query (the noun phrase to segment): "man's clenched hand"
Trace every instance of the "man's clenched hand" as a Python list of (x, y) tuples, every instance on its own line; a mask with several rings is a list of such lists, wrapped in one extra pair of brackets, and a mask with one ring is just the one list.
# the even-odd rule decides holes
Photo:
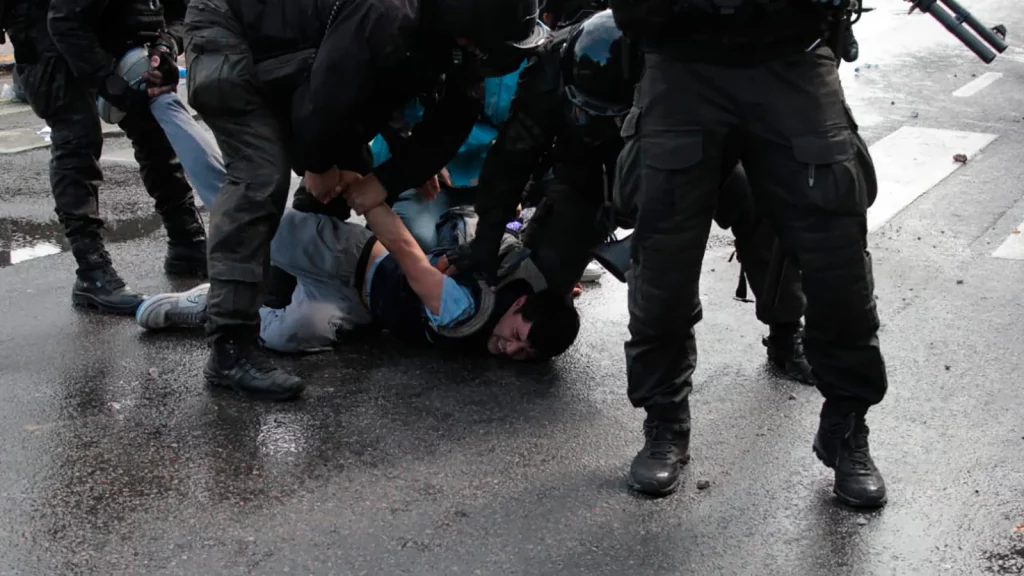
[(358, 180), (352, 182), (341, 188), (340, 192), (345, 198), (348, 204), (358, 215), (362, 215), (381, 204), (387, 200), (387, 192), (375, 175), (371, 174)]

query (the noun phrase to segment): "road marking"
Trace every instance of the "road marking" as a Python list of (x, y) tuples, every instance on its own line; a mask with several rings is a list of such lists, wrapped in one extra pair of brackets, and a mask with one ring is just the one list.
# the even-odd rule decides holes
[[(13, 154), (41, 148), (48, 148), (51, 144), (47, 137), (39, 133), (40, 127), (27, 127), (0, 131), (0, 154)], [(122, 132), (117, 126), (101, 123), (103, 136), (108, 136), (118, 134)]]
[(41, 242), (36, 245), (10, 250), (8, 259), (10, 265), (16, 264), (37, 258), (58, 254), (62, 252), (62, 247), (46, 242)]
[(1003, 76), (1003, 73), (993, 72), (988, 72), (978, 77), (952, 93), (953, 97), (968, 97), (974, 95), (995, 82)]
[(935, 186), (959, 168), (962, 164), (953, 159), (954, 155), (963, 154), (969, 160), (996, 139), (997, 135), (981, 133), (961, 132), (939, 129), (903, 126), (870, 147), (870, 152), (875, 164), (879, 186), (878, 196), (874, 204), (868, 211), (868, 232), (876, 231), (927, 191)]
[(1004, 243), (991, 255), (996, 258), (1015, 260), (1024, 260), (1024, 221), (1008, 236)]

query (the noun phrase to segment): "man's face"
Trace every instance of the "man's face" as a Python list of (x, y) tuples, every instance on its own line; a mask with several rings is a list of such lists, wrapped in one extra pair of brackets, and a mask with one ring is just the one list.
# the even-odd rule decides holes
[(509, 308), (496, 325), (488, 342), (487, 347), (490, 354), (505, 357), (516, 360), (526, 360), (532, 357), (536, 352), (529, 347), (527, 339), (533, 323), (523, 319), (519, 311), (527, 296), (522, 296)]

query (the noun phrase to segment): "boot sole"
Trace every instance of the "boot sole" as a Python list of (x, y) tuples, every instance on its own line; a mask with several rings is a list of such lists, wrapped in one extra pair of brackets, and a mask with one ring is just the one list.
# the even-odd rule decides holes
[(105, 313), (130, 316), (134, 314), (143, 301), (140, 297), (139, 302), (129, 306), (115, 306), (101, 302), (96, 297), (89, 294), (77, 292), (72, 292), (72, 306), (94, 310)]
[[(869, 509), (883, 507), (887, 502), (887, 496), (883, 496), (879, 501), (866, 501), (853, 498), (843, 493), (834, 487), (832, 492), (840, 502), (851, 507)], [(824, 466), (835, 471), (835, 467), (827, 462), (821, 450), (816, 445), (811, 448), (815, 455)]]
[(260, 392), (255, 392), (243, 390), (236, 387), (231, 379), (224, 375), (214, 374), (204, 368), (204, 376), (208, 385), (214, 388), (226, 390), (230, 390), (239, 394), (253, 399), (277, 402), (289, 401), (297, 398), (301, 395), (305, 388), (305, 384), (301, 383), (291, 391), (282, 393)]
[(651, 497), (658, 498), (665, 497), (671, 495), (677, 491), (680, 483), (681, 483), (681, 479), (677, 479), (671, 486), (659, 489), (643, 486), (633, 480), (631, 474), (626, 481), (632, 490)]

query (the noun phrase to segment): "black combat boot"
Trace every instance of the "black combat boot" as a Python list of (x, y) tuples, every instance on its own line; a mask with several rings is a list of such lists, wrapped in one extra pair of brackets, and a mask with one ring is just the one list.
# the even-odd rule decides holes
[(644, 423), (645, 445), (633, 459), (628, 480), (630, 487), (639, 492), (656, 497), (671, 495), (677, 489), (681, 470), (689, 460), (690, 422), (688, 402), (682, 405), (647, 407), (648, 415)]
[(94, 237), (72, 239), (72, 250), (79, 266), (76, 272), (77, 279), (72, 292), (72, 305), (98, 310), (105, 313), (131, 315), (135, 313), (145, 296), (132, 290), (120, 277), (113, 267), (110, 258), (98, 235)]
[(276, 367), (253, 338), (224, 336), (214, 339), (210, 357), (204, 369), (205, 378), (212, 385), (231, 389), (254, 398), (273, 401), (281, 401), (293, 399), (301, 394), (305, 386), (302, 380)]
[(816, 383), (811, 367), (804, 354), (803, 343), (803, 334), (799, 324), (778, 324), (770, 326), (770, 335), (761, 341), (767, 348), (768, 359), (771, 363), (783, 376), (797, 381), (803, 384), (812, 385)]
[(166, 274), (173, 276), (196, 278), (205, 278), (207, 274), (207, 247), (205, 230), (198, 209), (191, 200), (186, 205), (162, 215), (168, 238), (168, 248), (164, 266)]
[(875, 508), (883, 506), (886, 502), (886, 491), (884, 479), (872, 460), (869, 450), (868, 441), (869, 430), (863, 414), (852, 412), (843, 413), (823, 408), (819, 428), (813, 444), (813, 451), (824, 464), (835, 471), (834, 493), (841, 502), (850, 506), (861, 508)]

